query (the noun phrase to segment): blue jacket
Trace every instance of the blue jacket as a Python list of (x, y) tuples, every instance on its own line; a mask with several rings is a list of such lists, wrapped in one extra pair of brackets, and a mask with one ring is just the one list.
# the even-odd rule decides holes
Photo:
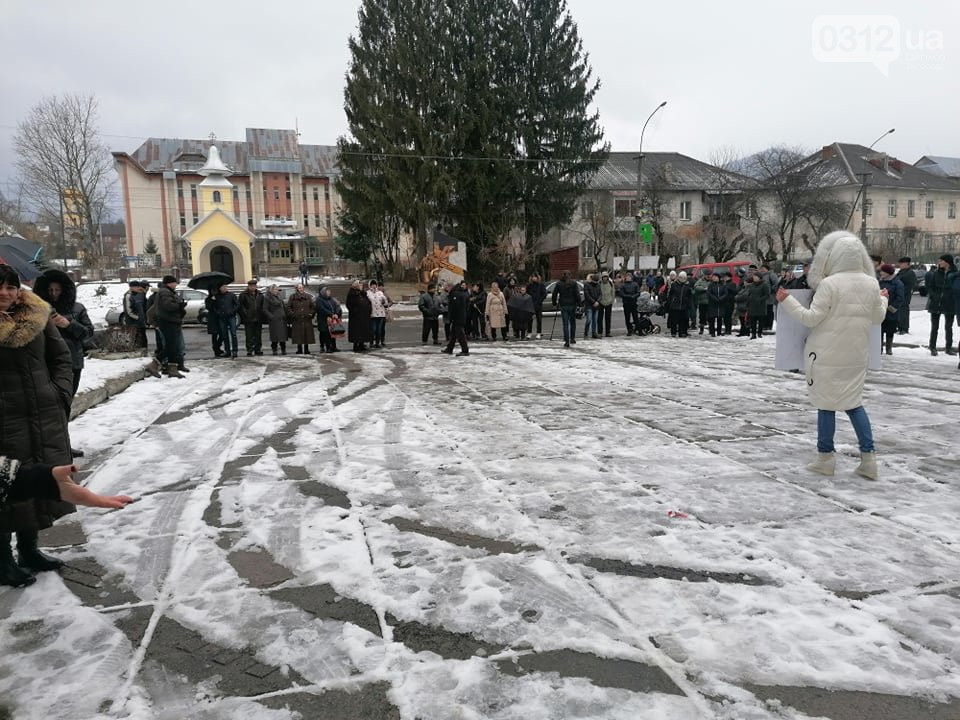
[(893, 277), (887, 280), (880, 280), (879, 283), (881, 290), (886, 289), (888, 293), (888, 304), (887, 313), (888, 317), (896, 317), (898, 311), (905, 300), (905, 291), (902, 283), (897, 277)]

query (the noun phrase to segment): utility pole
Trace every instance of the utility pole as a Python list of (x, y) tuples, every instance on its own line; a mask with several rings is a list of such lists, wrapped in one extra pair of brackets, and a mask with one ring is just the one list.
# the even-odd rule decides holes
[(639, 269), (640, 246), (640, 218), (645, 205), (643, 194), (643, 181), (642, 174), (643, 154), (642, 149), (644, 133), (648, 123), (655, 114), (667, 104), (667, 101), (663, 101), (652, 111), (646, 120), (642, 128), (640, 139), (638, 161), (637, 194), (637, 204), (635, 209), (636, 215), (636, 251), (634, 272)]
[(867, 240), (867, 188), (872, 182), (872, 173), (861, 173), (860, 176), (862, 181), (861, 194), (861, 218), (860, 239), (866, 246)]

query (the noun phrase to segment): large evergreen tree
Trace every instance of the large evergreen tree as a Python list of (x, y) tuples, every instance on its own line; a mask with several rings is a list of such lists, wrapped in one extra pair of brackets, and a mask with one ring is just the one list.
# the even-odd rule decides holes
[(525, 162), (521, 190), (526, 244), (530, 249), (538, 238), (553, 226), (570, 221), (576, 202), (593, 174), (608, 155), (609, 145), (604, 142), (598, 112), (590, 110), (590, 105), (599, 87), (599, 80), (591, 80), (592, 72), (575, 24), (567, 9), (566, 0), (517, 0), (522, 53), (518, 66), (521, 71), (520, 134), (519, 139)]
[(570, 220), (575, 201), (606, 153), (598, 117), (588, 109), (597, 88), (564, 0), (363, 0), (356, 36), (350, 38), (351, 63), (346, 77), (345, 106), (350, 135), (339, 140), (341, 175), (339, 188), (346, 205), (362, 226), (375, 229), (385, 217), (397, 217), (416, 234), (419, 252), (426, 252), (427, 228), (438, 222), (452, 227), (451, 233), (466, 241), (471, 259), (490, 262), (512, 229), (523, 226), (527, 250), (550, 227)]

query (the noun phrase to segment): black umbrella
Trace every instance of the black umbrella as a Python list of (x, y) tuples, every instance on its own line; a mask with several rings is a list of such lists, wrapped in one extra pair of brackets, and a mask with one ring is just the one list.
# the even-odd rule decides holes
[(20, 276), (22, 280), (31, 281), (42, 275), (42, 272), (36, 267), (28, 256), (15, 248), (10, 246), (0, 246), (0, 261), (12, 267)]
[(210, 271), (197, 274), (192, 277), (188, 282), (188, 287), (192, 288), (205, 290), (211, 294), (223, 284), (229, 284), (233, 282), (233, 278), (225, 273), (217, 271)]
[(28, 260), (32, 262), (39, 262), (44, 254), (44, 250), (43, 246), (16, 235), (0, 235), (0, 250), (10, 247), (17, 251)]

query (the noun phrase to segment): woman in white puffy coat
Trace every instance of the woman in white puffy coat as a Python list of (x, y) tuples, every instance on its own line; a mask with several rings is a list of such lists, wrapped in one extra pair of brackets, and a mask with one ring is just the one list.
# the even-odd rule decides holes
[(808, 468), (825, 475), (833, 475), (835, 467), (835, 411), (845, 411), (850, 419), (858, 438), (862, 461), (855, 472), (870, 479), (877, 478), (876, 458), (870, 422), (862, 403), (862, 394), (867, 372), (871, 326), (882, 322), (888, 304), (886, 292), (879, 289), (872, 261), (859, 238), (845, 230), (828, 234), (818, 245), (808, 277), (809, 284), (815, 291), (809, 310), (782, 289), (776, 295), (782, 309), (811, 330), (805, 344), (806, 374), (810, 403), (818, 409), (818, 459)]

